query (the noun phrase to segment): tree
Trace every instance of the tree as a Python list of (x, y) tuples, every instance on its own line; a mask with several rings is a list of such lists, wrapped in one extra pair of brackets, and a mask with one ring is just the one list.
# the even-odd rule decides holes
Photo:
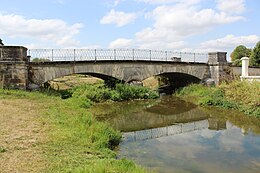
[(260, 67), (260, 41), (259, 41), (254, 48), (252, 54), (250, 58), (251, 58), (251, 63), (253, 66), (257, 66)]
[(250, 56), (252, 52), (252, 50), (247, 48), (243, 45), (240, 45), (236, 47), (231, 54), (231, 58), (233, 66), (234, 65), (241, 65), (241, 63), (240, 59), (243, 57), (250, 57)]

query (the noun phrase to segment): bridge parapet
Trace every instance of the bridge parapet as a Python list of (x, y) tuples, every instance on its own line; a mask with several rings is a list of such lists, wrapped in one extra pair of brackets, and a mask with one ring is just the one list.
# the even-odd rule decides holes
[(26, 89), (28, 82), (28, 67), (29, 59), (27, 56), (27, 48), (20, 46), (1, 46), (0, 49), (0, 88), (5, 88)]

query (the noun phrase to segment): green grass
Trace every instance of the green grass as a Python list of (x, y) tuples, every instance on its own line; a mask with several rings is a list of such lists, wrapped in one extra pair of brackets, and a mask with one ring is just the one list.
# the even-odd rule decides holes
[[(42, 152), (45, 156), (47, 163), (45, 170), (46, 173), (57, 172), (61, 172), (100, 173), (111, 173), (129, 173), (144, 173), (148, 171), (138, 166), (131, 161), (123, 159), (116, 159), (116, 154), (112, 149), (120, 143), (121, 139), (121, 133), (111, 128), (108, 124), (97, 121), (86, 109), (92, 105), (93, 101), (97, 101), (98, 95), (91, 100), (87, 95), (87, 91), (91, 86), (87, 86), (80, 89), (76, 88), (71, 98), (65, 99), (60, 99), (60, 93), (50, 92), (29, 92), (18, 90), (0, 90), (0, 99), (29, 99), (43, 104), (45, 109), (40, 111), (41, 121), (42, 124), (47, 127), (46, 134), (46, 141), (41, 144)], [(109, 89), (105, 88), (101, 88), (102, 92), (93, 91), (101, 95), (105, 93)], [(4, 152), (3, 147), (0, 152)]]
[(88, 166), (83, 167), (75, 170), (75, 173), (141, 173), (148, 172), (142, 168), (141, 167), (136, 165), (131, 161), (123, 159), (119, 160), (112, 159), (114, 160), (108, 159), (102, 159), (95, 161), (91, 164)]
[(237, 109), (246, 114), (251, 116), (260, 117), (260, 83), (258, 82), (249, 83), (249, 82), (234, 81), (228, 84), (223, 84), (217, 87), (207, 87), (199, 84), (195, 84), (185, 87), (177, 92), (177, 95), (184, 98), (189, 98), (193, 97), (192, 101), (200, 105), (204, 105), (215, 106), (224, 108)]
[(3, 153), (7, 151), (8, 150), (0, 146), (0, 153)]

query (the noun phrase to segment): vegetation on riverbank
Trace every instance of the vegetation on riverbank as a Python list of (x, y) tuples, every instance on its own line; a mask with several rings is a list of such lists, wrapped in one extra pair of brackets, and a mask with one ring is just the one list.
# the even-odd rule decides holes
[(71, 90), (72, 94), (73, 97), (83, 99), (88, 99), (93, 102), (101, 102), (109, 100), (114, 101), (120, 101), (138, 99), (154, 99), (159, 97), (158, 93), (147, 88), (140, 86), (134, 86), (130, 85), (118, 84), (113, 88), (106, 87), (106, 86), (102, 84), (90, 85), (87, 84), (76, 87)]
[(210, 105), (224, 108), (237, 109), (246, 114), (251, 116), (260, 117), (260, 82), (254, 82), (250, 83), (248, 82), (234, 81), (228, 84), (222, 84), (216, 87), (210, 87), (204, 86), (200, 84), (194, 84), (187, 87), (182, 88), (177, 92), (177, 96), (184, 98), (188, 98), (194, 102), (200, 105)]
[[(45, 139), (35, 143), (37, 147), (44, 159), (44, 166), (40, 172), (80, 172), (84, 173), (101, 172), (111, 172), (140, 173), (147, 172), (146, 170), (136, 165), (131, 161), (123, 159), (116, 159), (116, 153), (112, 149), (121, 141), (121, 134), (113, 129), (107, 124), (97, 121), (86, 109), (94, 102), (109, 100), (119, 101), (127, 99), (135, 99), (154, 98), (159, 97), (154, 92), (142, 87), (124, 86), (120, 84), (114, 89), (107, 88), (102, 85), (90, 86), (92, 85), (84, 85), (73, 89), (69, 92), (63, 92), (62, 97), (65, 94), (69, 94), (68, 99), (61, 99), (56, 93), (46, 92), (48, 93), (19, 91), (15, 90), (0, 90), (0, 99), (5, 100), (20, 99), (29, 101), (31, 105), (36, 104), (40, 104), (37, 107), (37, 115), (34, 117), (37, 122), (46, 129), (41, 135)], [(0, 145), (1, 148), (5, 148), (5, 146)], [(10, 154), (8, 151), (3, 154)], [(40, 168), (36, 172), (38, 172)]]

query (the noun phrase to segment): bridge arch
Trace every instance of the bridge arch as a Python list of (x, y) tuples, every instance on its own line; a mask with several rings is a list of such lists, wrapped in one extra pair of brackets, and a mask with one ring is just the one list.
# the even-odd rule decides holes
[(162, 90), (160, 91), (168, 93), (170, 94), (175, 90), (182, 87), (186, 86), (193, 83), (201, 83), (199, 82), (203, 81), (195, 76), (189, 74), (176, 72), (168, 72), (166, 73), (162, 73), (158, 75), (159, 85), (159, 90)]

